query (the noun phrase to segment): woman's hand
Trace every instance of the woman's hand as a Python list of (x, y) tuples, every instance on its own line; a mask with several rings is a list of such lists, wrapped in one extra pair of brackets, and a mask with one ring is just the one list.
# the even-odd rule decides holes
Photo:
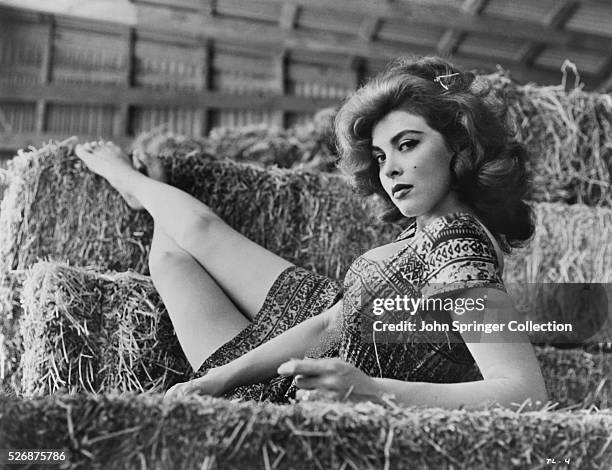
[(216, 397), (224, 394), (227, 390), (227, 374), (220, 368), (212, 368), (203, 376), (187, 382), (176, 384), (169, 389), (164, 396), (163, 401), (165, 402), (192, 394), (201, 395), (207, 395)]
[(342, 401), (348, 400), (355, 401), (379, 401), (381, 392), (373, 379), (354, 366), (338, 358), (322, 359), (307, 359), (293, 359), (281, 365), (278, 369), (278, 373), (283, 376), (294, 376), (296, 386), (300, 388), (296, 396), (297, 399), (307, 400), (321, 398)]

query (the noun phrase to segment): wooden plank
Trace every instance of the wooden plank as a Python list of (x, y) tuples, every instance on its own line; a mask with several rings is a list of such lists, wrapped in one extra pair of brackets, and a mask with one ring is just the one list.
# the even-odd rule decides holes
[[(136, 44), (135, 32), (133, 28), (127, 28), (124, 32), (125, 65), (123, 85), (129, 88), (134, 84), (135, 72), (135, 42)], [(122, 135), (127, 133), (130, 124), (129, 120), (130, 112), (130, 105), (127, 103), (119, 103), (115, 110), (113, 121), (113, 135)]]
[(279, 24), (282, 29), (293, 29), (295, 26), (299, 12), (299, 6), (289, 3), (285, 3), (282, 7), (280, 15)]
[(201, 11), (205, 16), (212, 16), (216, 15), (217, 5), (217, 0), (198, 0), (200, 1)]
[(489, 0), (465, 0), (461, 6), (462, 10), (467, 13), (473, 15), (477, 15), (481, 13), (485, 8)]
[(519, 62), (522, 64), (529, 65), (533, 63), (542, 52), (544, 49), (546, 47), (540, 44), (533, 43), (529, 43), (519, 51)]
[(579, 2), (575, 0), (558, 0), (553, 9), (544, 19), (544, 23), (550, 28), (557, 29), (561, 29), (572, 15), (573, 15), (579, 6)]
[(255, 22), (260, 22), (269, 24), (278, 22), (281, 12), (282, 4), (272, 4), (265, 2), (260, 2), (256, 0), (220, 0), (217, 4), (216, 12), (217, 16), (233, 17), (249, 19)]
[[(200, 73), (201, 83), (200, 90), (203, 92), (207, 92), (211, 90), (212, 86), (212, 80), (213, 70), (212, 66), (213, 56), (213, 45), (211, 41), (207, 41), (200, 47)], [(200, 136), (207, 136), (211, 129), (211, 109), (206, 105), (201, 105), (199, 109), (199, 132)]]
[(175, 36), (190, 37), (197, 37), (201, 36), (205, 26), (204, 21), (206, 17), (202, 15), (198, 15), (170, 9), (140, 4), (137, 4), (137, 20), (138, 30), (160, 30), (173, 33)]
[(437, 45), (437, 51), (439, 55), (444, 56), (450, 56), (454, 54), (458, 45), (462, 39), (465, 33), (460, 32), (454, 29), (447, 29), (443, 35)]
[(158, 6), (169, 7), (176, 9), (196, 10), (200, 10), (202, 1), (206, 0), (144, 0), (131, 0), (131, 2), (139, 6), (143, 3), (149, 4), (153, 4)]
[[(352, 69), (331, 67), (329, 65), (321, 64), (322, 65), (295, 63), (290, 60), (288, 72), (288, 79), (302, 81), (316, 81), (327, 84), (341, 86), (352, 86), (354, 83), (354, 75)], [(362, 59), (356, 58), (355, 61), (362, 61)]]
[[(557, 46), (569, 46), (580, 49), (591, 49), (601, 52), (608, 52), (611, 48), (610, 37), (602, 34), (588, 34), (556, 30), (552, 28), (543, 27), (539, 22), (518, 20), (489, 15), (474, 16), (461, 10), (459, 3), (457, 7), (448, 2), (433, 2), (422, 0), (404, 0), (400, 2), (374, 2), (370, 0), (286, 0), (306, 8), (313, 8), (341, 13), (348, 11), (370, 17), (401, 21), (407, 29), (412, 25), (429, 25), (455, 29), (467, 32), (484, 33), (499, 36), (534, 41)], [(275, 3), (279, 0), (267, 0)]]
[[(362, 57), (378, 60), (385, 58), (390, 59), (410, 53), (418, 55), (428, 55), (433, 51), (429, 48), (416, 45), (410, 47), (374, 42), (367, 42), (361, 39), (347, 39), (345, 35), (317, 31), (316, 33), (297, 30), (285, 31), (275, 26), (264, 26), (241, 20), (232, 20), (216, 18), (214, 22), (205, 21), (203, 37), (215, 38), (229, 42), (233, 41), (242, 42), (246, 36), (253, 46), (275, 50), (306, 50), (323, 54), (354, 55), (357, 50)], [(452, 57), (453, 62), (463, 68), (493, 71), (495, 63), (512, 70), (514, 76), (520, 81), (532, 81), (538, 83), (558, 83), (558, 74), (549, 71), (522, 66), (513, 61), (485, 58), (466, 55), (458, 55)], [(179, 26), (168, 23), (154, 25), (159, 29), (168, 28), (172, 29)], [(488, 60), (490, 67), (486, 66)], [(150, 23), (147, 27), (154, 26)]]
[(94, 88), (85, 85), (52, 83), (48, 85), (35, 84), (19, 85), (0, 85), (0, 101), (30, 101), (45, 98), (50, 102), (59, 103), (88, 104), (115, 104), (124, 103), (134, 106), (164, 106), (187, 107), (207, 106), (211, 108), (228, 109), (259, 109), (313, 112), (321, 108), (337, 104), (336, 100), (324, 99), (307, 99), (291, 96), (251, 94), (236, 95), (214, 91), (194, 91), (158, 90), (154, 93), (147, 89), (119, 87), (98, 87)]
[(381, 24), (380, 19), (374, 17), (364, 19), (360, 25), (358, 32), (358, 36), (366, 41), (370, 41), (374, 40), (379, 29)]
[[(275, 57), (274, 63), (275, 67), (274, 66), (275, 87), (278, 94), (283, 95), (287, 95), (288, 73), (288, 59), (287, 54), (281, 54)], [(274, 111), (272, 118), (272, 123), (282, 128), (285, 128), (287, 124), (287, 113), (282, 109)]]
[[(47, 17), (46, 19), (47, 32), (43, 49), (39, 80), (41, 84), (47, 84), (51, 83), (53, 64), (54, 38), (55, 36), (55, 20), (51, 17)], [(39, 99), (36, 104), (35, 119), (35, 131), (40, 133), (44, 131), (46, 119), (47, 103), (46, 99)]]

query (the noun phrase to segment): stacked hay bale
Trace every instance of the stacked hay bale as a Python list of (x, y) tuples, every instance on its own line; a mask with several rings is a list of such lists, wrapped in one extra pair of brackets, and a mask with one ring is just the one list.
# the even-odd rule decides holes
[(298, 168), (316, 172), (334, 172), (336, 168), (336, 156), (333, 149), (332, 127), (333, 109), (327, 108), (316, 113), (311, 121), (288, 129), (263, 124), (234, 128), (214, 128), (206, 138), (190, 138), (174, 133), (164, 125), (139, 135), (132, 144), (132, 150), (142, 151), (165, 158), (171, 158), (176, 155), (207, 154), (211, 159), (226, 158), (239, 162), (255, 162), (264, 166), (276, 166), (280, 168)]
[[(247, 466), (310, 468), (314, 457), (320, 467), (396, 468), (423, 467), (513, 468), (545, 465), (551, 451), (584, 468), (608, 468), (612, 463), (609, 434), (612, 414), (575, 408), (610, 408), (612, 356), (603, 352), (563, 351), (548, 347), (535, 349), (552, 399), (572, 412), (513, 413), (505, 410), (468, 411), (418, 410), (373, 405), (305, 404), (283, 407), (193, 397), (168, 405), (160, 405), (160, 396), (129, 396), (61, 395), (60, 391), (161, 391), (182, 378), (188, 369), (159, 298), (145, 275), (152, 225), (147, 214), (132, 212), (104, 181), (85, 171), (68, 146), (51, 145), (21, 155), (10, 164), (11, 181), (0, 214), (0, 272), (5, 290), (1, 329), (10, 342), (14, 361), (22, 354), (23, 373), (16, 390), (27, 395), (54, 394), (37, 400), (10, 399), (0, 393), (0, 448), (66, 448), (73, 468), (114, 464), (123, 468), (212, 467), (217, 460), (227, 469)], [(338, 279), (352, 259), (370, 247), (390, 241), (399, 228), (375, 224), (369, 203), (356, 199), (340, 175), (306, 172), (303, 167), (331, 170), (330, 159), (316, 158), (278, 131), (252, 129), (244, 134), (225, 131), (203, 143), (170, 135), (142, 143), (159, 149), (173, 183), (207, 203), (233, 226), (252, 239), (296, 263)], [(505, 277), (509, 285), (518, 285), (517, 297), (529, 295), (519, 288), (526, 283), (556, 282), (610, 282), (612, 275), (610, 185), (610, 102), (601, 96), (530, 87), (514, 87), (498, 76), (496, 86), (513, 97), (512, 111), (533, 121), (521, 121), (521, 138), (537, 151), (531, 164), (538, 187), (534, 197), (539, 229), (531, 245), (517, 252), (508, 262)], [(541, 321), (551, 315), (550, 299), (561, 300), (554, 317), (583, 308), (590, 300), (552, 286), (550, 295), (527, 301), (525, 315)], [(610, 341), (609, 317), (606, 324), (587, 324), (584, 331), (599, 330), (590, 340)], [(301, 163), (301, 169), (262, 169), (269, 163), (291, 164), (294, 151)], [(260, 166), (219, 159), (221, 153), (231, 154), (238, 160), (256, 160)], [(78, 267), (55, 262), (34, 263), (41, 258), (66, 261)], [(577, 164), (567, 149), (575, 149), (581, 160)], [(585, 307), (601, 313), (601, 304)], [(10, 303), (21, 299), (23, 311)], [(588, 161), (594, 170), (576, 166)], [(261, 141), (276, 132), (263, 147)]]
[(24, 314), (20, 325), (23, 342), (23, 374), (20, 392), (25, 396), (44, 395), (59, 391), (102, 393), (108, 391), (162, 392), (179, 381), (184, 381), (189, 367), (162, 303), (149, 278), (135, 273), (101, 274), (94, 270), (41, 261), (33, 266), (23, 286), (23, 302)]
[[(154, 392), (164, 391), (178, 381), (187, 380), (191, 370), (178, 344), (167, 314), (149, 278), (135, 273), (101, 274), (93, 269), (72, 267), (59, 263), (39, 262), (30, 269), (23, 289), (23, 303), (24, 309), (21, 325), (24, 352), (22, 357), (23, 375), (19, 393), (26, 396), (43, 396), (61, 391), (102, 393), (107, 392), (145, 391)], [(612, 355), (579, 351), (560, 352), (553, 348), (537, 348), (537, 353), (552, 401), (563, 407), (573, 406), (606, 408), (612, 404), (612, 383), (605, 379), (612, 374)]]
[[(169, 172), (171, 183), (207, 203), (231, 225), (255, 241), (297, 264), (338, 279), (351, 261), (369, 247), (390, 241), (398, 228), (375, 224), (368, 202), (356, 199), (340, 175), (292, 169), (268, 168), (221, 159), (217, 152), (226, 152), (238, 159), (254, 159), (262, 163), (280, 163), (293, 144), (280, 144), (290, 133), (270, 139), (263, 152), (260, 142), (277, 131), (262, 130), (260, 134), (246, 132), (242, 146), (240, 138), (227, 139), (229, 131), (222, 132), (203, 143), (166, 134), (144, 137), (137, 145), (158, 150)], [(49, 145), (39, 150), (24, 153), (11, 163), (11, 179), (0, 217), (0, 250), (3, 284), (9, 293), (4, 295), (6, 308), (2, 317), (3, 330), (12, 347), (13, 367), (22, 347), (16, 330), (15, 305), (9, 306), (11, 295), (18, 293), (19, 275), (37, 259), (46, 258), (67, 261), (77, 266), (94, 265), (100, 270), (122, 271), (128, 268), (146, 274), (147, 247), (150, 241), (152, 225), (148, 215), (130, 211), (115, 191), (99, 178), (86, 171), (68, 146)], [(533, 243), (509, 261), (506, 276), (508, 283), (553, 281), (609, 282), (612, 256), (609, 242), (611, 209), (543, 203), (535, 205), (539, 230)], [(536, 111), (520, 101), (538, 91), (532, 87), (513, 87), (501, 77), (497, 77), (496, 88), (510, 96), (514, 93), (513, 110), (517, 113), (524, 108), (541, 117), (560, 110), (545, 106), (546, 98), (576, 100), (591, 109), (598, 120), (609, 117), (609, 100), (575, 91), (563, 98), (556, 90), (542, 88)], [(598, 183), (599, 173), (586, 186), (582, 185), (584, 177), (575, 174), (569, 181), (563, 172), (551, 171), (545, 181), (547, 189), (535, 193), (538, 198), (545, 200), (580, 200), (595, 205), (609, 205), (609, 198), (595, 197), (592, 189), (609, 183), (609, 175)], [(602, 161), (609, 167), (610, 154), (604, 134), (610, 121), (581, 122), (577, 123), (600, 136), (598, 151), (589, 155), (601, 170)], [(535, 134), (550, 141), (550, 132), (562, 132), (548, 125), (548, 119), (534, 119), (543, 126), (523, 137), (529, 145), (535, 142)], [(549, 145), (543, 149), (557, 151), (556, 159), (566, 158), (560, 152), (566, 147)], [(609, 340), (609, 333), (603, 327), (597, 340)], [(568, 117), (558, 118), (550, 118), (567, 124)], [(310, 156), (299, 160), (301, 164), (312, 160)], [(312, 133), (325, 134), (314, 127)], [(571, 258), (582, 251), (587, 255)], [(555, 135), (557, 140), (563, 141), (563, 135)], [(558, 237), (551, 243), (551, 233)]]
[(424, 469), (437, 468), (500, 469), (535, 468), (561, 464), (564, 468), (599, 469), (611, 468), (612, 454), (609, 437), (612, 426), (612, 414), (585, 410), (569, 412), (513, 412), (503, 409), (488, 409), (480, 411), (402, 408), (372, 404), (306, 403), (290, 406), (230, 402), (226, 400), (195, 396), (168, 404), (161, 404), (159, 396), (129, 396), (57, 395), (34, 400), (4, 400), (0, 408), (0, 440), (9, 448), (35, 448), (62, 449), (65, 453), (64, 468), (103, 468), (143, 468), (157, 469), (176, 468), (222, 468), (226, 469), (267, 468), (313, 469), (338, 468), (381, 469), (398, 468)]

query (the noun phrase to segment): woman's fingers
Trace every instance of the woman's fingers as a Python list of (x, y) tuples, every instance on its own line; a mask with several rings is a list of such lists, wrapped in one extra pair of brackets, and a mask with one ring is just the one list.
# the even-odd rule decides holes
[(296, 375), (294, 382), (297, 387), (301, 389), (317, 389), (336, 390), (341, 386), (336, 376), (332, 375), (322, 375), (312, 376)]
[(329, 374), (337, 372), (341, 361), (338, 359), (332, 358), (320, 359), (306, 358), (304, 359), (293, 359), (281, 365), (277, 371), (281, 376), (304, 375), (309, 375), (307, 376)]
[(184, 383), (180, 383), (173, 386), (165, 393), (163, 400), (166, 401), (174, 399), (181, 398), (185, 396), (189, 393), (190, 387), (190, 382), (186, 382)]

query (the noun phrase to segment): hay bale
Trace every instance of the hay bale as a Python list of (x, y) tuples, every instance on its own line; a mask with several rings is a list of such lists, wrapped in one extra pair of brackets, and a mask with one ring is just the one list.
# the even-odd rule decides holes
[[(102, 269), (146, 273), (148, 252), (152, 233), (152, 221), (146, 213), (131, 211), (121, 198), (105, 181), (89, 172), (64, 144), (49, 144), (40, 149), (22, 153), (9, 163), (10, 181), (0, 214), (0, 301), (4, 306), (0, 321), (0, 331), (5, 337), (10, 370), (15, 370), (20, 349), (19, 339), (14, 330), (18, 313), (19, 273), (39, 259), (63, 260), (78, 266), (95, 265)], [(229, 224), (254, 241), (296, 264), (340, 280), (352, 260), (372, 247), (388, 243), (399, 230), (396, 226), (376, 224), (371, 216), (371, 202), (357, 198), (340, 175), (274, 168), (264, 169), (253, 165), (226, 160), (212, 161), (208, 154), (184, 150), (188, 153), (166, 156), (164, 162), (169, 172), (170, 182), (208, 204)], [(538, 231), (532, 244), (508, 262), (506, 280), (512, 283), (557, 282), (608, 282), (612, 280), (611, 209), (543, 203), (534, 205), (538, 218)]]
[(228, 128), (222, 127), (213, 129), (207, 137), (201, 138), (188, 137), (174, 133), (164, 125), (139, 134), (132, 145), (132, 149), (163, 157), (171, 157), (177, 154), (185, 155), (192, 153), (209, 155), (211, 159), (230, 159), (243, 162), (253, 162), (263, 166), (276, 166), (282, 168), (300, 168), (312, 171), (332, 172), (336, 170), (336, 156), (333, 148), (332, 129), (333, 109), (329, 108), (317, 112), (311, 121), (288, 129), (262, 124)]
[[(338, 279), (353, 259), (371, 247), (390, 241), (398, 228), (374, 225), (366, 202), (355, 197), (343, 178), (337, 175), (317, 174), (297, 170), (264, 169), (228, 161), (212, 161), (206, 156), (191, 153), (166, 159), (171, 183), (204, 201), (232, 226), (258, 243), (297, 264)], [(84, 170), (79, 161), (63, 146), (49, 145), (40, 150), (24, 153), (10, 163), (11, 179), (0, 223), (0, 249), (3, 277), (11, 269), (22, 269), (41, 257), (65, 259), (76, 265), (94, 264), (114, 270), (134, 269), (146, 273), (147, 246), (150, 241), (152, 222), (146, 214), (130, 211), (117, 193), (101, 179)], [(533, 243), (508, 261), (506, 281), (513, 282), (608, 282), (612, 280), (611, 209), (541, 203), (535, 205), (538, 229)]]
[(590, 353), (579, 349), (563, 350), (548, 346), (536, 346), (535, 351), (543, 373), (550, 400), (557, 403), (563, 408), (570, 407), (587, 408), (594, 406), (600, 409), (612, 408), (612, 354), (601, 351)]
[[(88, 172), (65, 144), (49, 144), (39, 150), (24, 151), (9, 163), (10, 182), (0, 215), (0, 301), (4, 304), (0, 332), (4, 335), (8, 370), (16, 371), (21, 345), (15, 327), (18, 315), (19, 273), (39, 259), (58, 259), (78, 266), (95, 265), (103, 269), (118, 271), (129, 269), (146, 274), (148, 253), (152, 233), (152, 221), (147, 213), (131, 211), (118, 194), (102, 179)], [(250, 238), (298, 265), (339, 278), (353, 258), (365, 251), (364, 247), (380, 232), (390, 240), (397, 229), (368, 225), (368, 210), (366, 201), (357, 200), (340, 176), (276, 169), (267, 170), (226, 160), (210, 161), (209, 155), (190, 152), (166, 160), (171, 183), (189, 192), (208, 204), (231, 225)]]
[(612, 426), (612, 414), (592, 411), (556, 412), (516, 412), (500, 409), (478, 411), (401, 408), (371, 404), (308, 403), (285, 406), (249, 402), (239, 403), (205, 397), (192, 397), (163, 405), (159, 396), (124, 396), (58, 395), (34, 400), (3, 400), (0, 414), (0, 437), (8, 448), (65, 448), (71, 463), (63, 468), (112, 468), (135, 469), (197, 468), (218, 469), (270, 468), (296, 469), (353, 468), (366, 469), (411, 468), (418, 469), (441, 468), (499, 469), (532, 468), (547, 465), (546, 458), (569, 459), (573, 469), (607, 469), (612, 462), (609, 431)]
[(188, 365), (166, 311), (149, 278), (135, 273), (101, 274), (85, 268), (73, 268), (60, 264), (41, 262), (32, 267), (24, 284), (22, 301), (24, 310), (20, 324), (23, 342), (21, 394), (28, 396), (54, 393), (59, 390), (92, 392), (115, 391), (120, 392), (133, 391), (148, 392), (165, 390), (175, 383), (185, 380)]
[[(24, 353), (21, 358), (23, 377), (20, 393), (28, 396), (54, 393), (61, 389), (95, 392), (160, 390), (181, 379), (190, 369), (178, 344), (171, 324), (150, 280), (134, 273), (100, 274), (91, 269), (70, 267), (66, 265), (43, 262), (35, 265), (30, 271), (24, 286), (23, 297), (24, 311), (20, 325), (23, 336)], [(612, 376), (612, 354), (592, 354), (581, 351), (559, 351), (553, 348), (538, 349), (538, 356), (553, 400), (564, 406), (582, 404), (586, 406), (595, 405), (603, 408), (611, 405), (612, 385), (608, 377)]]
[[(566, 92), (563, 86), (518, 85), (501, 72), (485, 76), (491, 81), (494, 90), (507, 104), (510, 118), (516, 126), (518, 140), (526, 145), (532, 157), (528, 163), (529, 172), (533, 180), (532, 201), (547, 202), (581, 203), (592, 206), (612, 206), (612, 97), (608, 94), (586, 92), (579, 88)], [(191, 148), (198, 147), (213, 156), (227, 157), (240, 161), (252, 161), (264, 165), (274, 164), (284, 168), (305, 167), (322, 171), (336, 171), (334, 151), (331, 134), (331, 121), (334, 109), (324, 109), (310, 123), (287, 130), (265, 126), (219, 129), (212, 132), (206, 139), (193, 139), (173, 135), (164, 141), (164, 131), (153, 131), (150, 136), (156, 143), (151, 148), (165, 154), (177, 152), (177, 141)]]
[(612, 98), (609, 94), (586, 92), (579, 87), (567, 92), (563, 86), (539, 86), (532, 84), (518, 86), (502, 75), (496, 74), (491, 76), (495, 88), (505, 97), (511, 117), (518, 127), (518, 140), (524, 143), (533, 155), (528, 170), (533, 179), (533, 201), (580, 203), (592, 206), (612, 206)]
[(504, 272), (504, 281), (520, 313), (526, 318), (541, 322), (552, 321), (573, 323), (575, 329), (571, 334), (556, 333), (533, 335), (532, 339), (537, 342), (560, 343), (612, 343), (612, 231), (612, 210), (601, 207), (589, 207), (581, 204), (569, 205), (554, 203), (538, 203), (533, 205), (536, 223), (536, 230), (533, 238), (527, 246), (517, 250), (508, 258)]

